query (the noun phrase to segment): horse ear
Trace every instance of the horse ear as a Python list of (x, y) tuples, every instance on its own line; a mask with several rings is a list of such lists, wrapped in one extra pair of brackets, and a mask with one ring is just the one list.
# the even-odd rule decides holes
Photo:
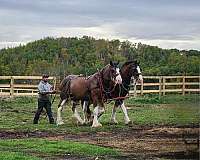
[(117, 65), (119, 65), (119, 59), (117, 62)]
[(137, 60), (135, 60), (134, 63), (138, 65), (139, 65), (139, 61)]
[(114, 66), (114, 65), (112, 61), (110, 61), (110, 65), (113, 66)]

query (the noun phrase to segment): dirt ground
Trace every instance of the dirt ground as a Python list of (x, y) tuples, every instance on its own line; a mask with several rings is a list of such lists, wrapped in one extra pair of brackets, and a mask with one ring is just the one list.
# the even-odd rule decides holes
[[(94, 133), (86, 132), (77, 134), (73, 134), (65, 133), (55, 134), (44, 132), (37, 131), (33, 132), (8, 132), (0, 131), (0, 139), (25, 138), (36, 138), (34, 137), (46, 138), (50, 140), (69, 140), (87, 143), (114, 148), (117, 149), (123, 153), (123, 157), (110, 157), (109, 159), (163, 159), (199, 159), (199, 126), (194, 126), (127, 126), (126, 130), (107, 132), (100, 132)], [(80, 157), (59, 157), (59, 159), (80, 159)], [(102, 157), (98, 157), (98, 159), (105, 159), (109, 158)], [(84, 159), (90, 159), (89, 157)]]

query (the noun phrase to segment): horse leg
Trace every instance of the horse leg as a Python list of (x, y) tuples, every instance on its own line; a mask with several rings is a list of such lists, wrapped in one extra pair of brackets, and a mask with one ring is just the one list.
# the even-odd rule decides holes
[(76, 106), (76, 102), (73, 101), (72, 108), (73, 113), (75, 118), (76, 118), (76, 120), (82, 124), (84, 124), (84, 122), (80, 116), (77, 110)]
[(82, 105), (83, 115), (84, 120), (83, 118), (83, 120), (86, 125), (89, 121), (88, 116), (89, 113), (87, 112), (90, 111), (89, 106), (89, 102), (88, 101), (84, 101)]
[(131, 122), (128, 116), (127, 110), (124, 104), (124, 101), (121, 105), (121, 107), (125, 117), (124, 116), (125, 124), (130, 124)]
[(61, 114), (61, 113), (65, 104), (67, 100), (68, 99), (63, 99), (65, 100), (60, 100), (60, 102), (58, 106), (57, 115), (57, 119), (56, 124), (59, 125), (65, 124), (64, 123), (62, 119)]
[(97, 127), (101, 127), (102, 125), (103, 124), (99, 123), (98, 118), (103, 114), (105, 110), (104, 111), (104, 106), (96, 106), (94, 109), (93, 115), (94, 113), (94, 115), (92, 127), (97, 128)]
[(102, 125), (98, 122), (98, 118), (99, 106), (96, 106), (94, 109), (93, 113), (94, 115), (92, 127), (97, 128), (97, 127), (101, 127)]
[(87, 114), (86, 113), (87, 117), (87, 121), (90, 123), (92, 123), (93, 119), (93, 115), (89, 107), (90, 105), (90, 103), (88, 103), (86, 112)]
[(112, 124), (118, 124), (118, 121), (116, 119), (116, 111), (118, 107), (119, 106), (117, 102), (115, 102), (115, 103), (112, 110), (111, 121)]

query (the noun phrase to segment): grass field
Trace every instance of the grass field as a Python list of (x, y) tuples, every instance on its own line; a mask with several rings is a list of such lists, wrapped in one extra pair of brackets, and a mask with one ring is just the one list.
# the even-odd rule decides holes
[[(125, 153), (123, 149), (119, 148), (125, 143), (124, 139), (118, 147), (118, 142), (112, 142), (106, 139), (106, 136), (111, 138), (116, 137), (121, 138), (124, 136), (128, 138), (134, 133), (140, 137), (145, 133), (141, 132), (146, 129), (148, 131), (160, 127), (164, 128), (167, 126), (174, 128), (187, 128), (193, 126), (198, 127), (200, 120), (199, 95), (188, 95), (184, 96), (178, 95), (168, 95), (160, 98), (154, 95), (146, 95), (142, 97), (130, 98), (126, 100), (125, 104), (127, 104), (129, 116), (133, 123), (130, 127), (124, 124), (122, 109), (118, 109), (117, 114), (118, 125), (111, 125), (110, 123), (111, 109), (113, 105), (113, 102), (106, 104), (106, 113), (101, 117), (100, 121), (104, 127), (95, 129), (89, 126), (77, 126), (72, 117), (72, 112), (69, 106), (66, 107), (63, 112), (63, 117), (65, 124), (61, 126), (52, 125), (48, 124), (48, 121), (44, 113), (40, 118), (39, 124), (37, 125), (32, 124), (33, 117), (37, 106), (37, 97), (21, 97), (10, 99), (0, 99), (0, 159), (85, 159), (93, 159), (97, 157), (100, 159), (124, 159), (130, 159), (130, 156)], [(57, 98), (53, 105), (54, 116), (56, 117), (56, 111), (58, 102)], [(182, 131), (186, 132), (188, 129), (183, 129)], [(196, 131), (193, 136), (196, 137)], [(174, 134), (178, 135), (178, 131)], [(134, 145), (138, 144), (134, 141)]]

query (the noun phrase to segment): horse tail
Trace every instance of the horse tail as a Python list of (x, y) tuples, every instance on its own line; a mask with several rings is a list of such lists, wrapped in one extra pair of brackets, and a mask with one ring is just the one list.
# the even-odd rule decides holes
[(64, 88), (65, 90), (65, 86), (68, 84), (69, 80), (67, 77), (66, 78), (62, 80), (60, 84), (59, 89), (61, 92)]
[(69, 98), (70, 92), (70, 85), (71, 79), (67, 77), (66, 78), (62, 80), (60, 85), (59, 88), (60, 92), (61, 90), (60, 95), (60, 97), (62, 100), (67, 99)]
[(67, 88), (69, 91), (70, 87), (71, 80), (75, 79), (79, 76), (75, 75), (68, 75), (68, 76), (64, 78), (61, 82), (60, 86), (59, 87), (60, 91), (64, 90), (64, 92)]

